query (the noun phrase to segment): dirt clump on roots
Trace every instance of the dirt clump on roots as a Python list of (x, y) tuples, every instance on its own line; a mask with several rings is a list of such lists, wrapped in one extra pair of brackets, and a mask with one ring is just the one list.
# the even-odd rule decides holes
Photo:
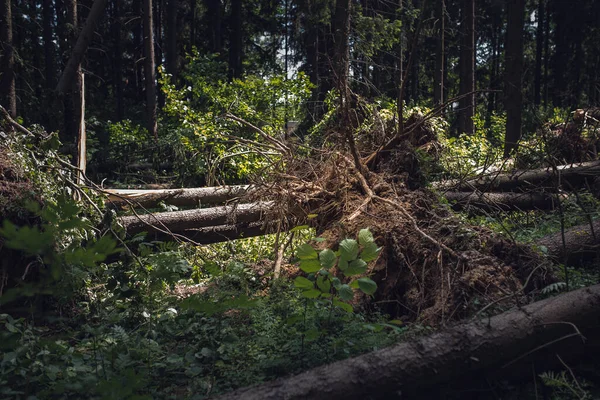
[(420, 170), (412, 143), (402, 142), (405, 150), (397, 148), (381, 159), (373, 171), (358, 172), (350, 155), (333, 151), (316, 151), (316, 156), (287, 160), (285, 172), (275, 175), (274, 179), (259, 184), (259, 189), (252, 194), (256, 199), (270, 199), (276, 204), (269, 219), (273, 221), (285, 221), (289, 227), (305, 223), (310, 213), (309, 222), (316, 228), (318, 236), (326, 239), (320, 246), (336, 249), (337, 244), (345, 238), (354, 238), (360, 229), (368, 227), (383, 250), (378, 259), (370, 264), (367, 273), (377, 284), (378, 288), (373, 298), (357, 295), (354, 301), (366, 307), (377, 307), (397, 318), (433, 325), (438, 325), (468, 316), (490, 304), (505, 306), (511, 302), (524, 303), (531, 292), (539, 289), (551, 281), (549, 263), (537, 252), (527, 246), (517, 244), (488, 229), (465, 222), (440, 200), (438, 195), (414, 179), (414, 170)]

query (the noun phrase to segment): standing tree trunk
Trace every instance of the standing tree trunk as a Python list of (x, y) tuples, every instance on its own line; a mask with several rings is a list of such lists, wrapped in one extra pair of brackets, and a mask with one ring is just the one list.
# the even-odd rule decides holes
[[(103, 14), (108, 0), (95, 0), (87, 18), (85, 25), (81, 31), (74, 46), (70, 57), (67, 64), (64, 69), (57, 86), (57, 92), (64, 93), (68, 91), (74, 81), (74, 76), (81, 71), (81, 63), (88, 47), (92, 39), (96, 26)], [(77, 19), (76, 0), (73, 0), (70, 9), (70, 23), (77, 27)]]
[(349, 88), (348, 84), (349, 64), (349, 44), (350, 18), (350, 12), (351, 0), (337, 0), (336, 4), (333, 23), (334, 45), (333, 63), (336, 85), (340, 95), (340, 105), (342, 112), (343, 120), (343, 124), (348, 122), (349, 114)]
[(542, 60), (544, 41), (543, 32), (544, 34), (545, 6), (545, 0), (538, 0), (537, 20), (536, 39), (536, 56), (535, 65), (534, 88), (534, 105), (541, 105), (541, 92), (542, 70)]
[(191, 51), (196, 44), (196, 16), (197, 0), (190, 0), (190, 36), (188, 52), (192, 52)]
[(17, 112), (16, 101), (16, 95), (15, 74), (14, 70), (15, 66), (12, 25), (12, 19), (11, 0), (2, 0), (0, 12), (0, 49), (2, 49), (1, 61), (0, 66), (1, 66), (2, 76), (0, 80), (0, 100), (7, 109), (10, 115), (14, 118)]
[(178, 0), (169, 0), (167, 8), (167, 26), (166, 61), (167, 71), (172, 77), (174, 83), (177, 79), (178, 73), (178, 63), (177, 40), (177, 24)]
[(117, 121), (121, 121), (124, 117), (123, 90), (123, 81), (122, 60), (123, 54), (122, 41), (122, 37), (121, 33), (122, 27), (120, 11), (120, 0), (113, 0), (113, 21), (112, 30), (114, 37), (114, 62), (113, 66), (114, 70), (114, 87), (116, 102), (116, 113)]
[(505, 107), (507, 115), (506, 129), (504, 149), (504, 157), (509, 157), (517, 148), (518, 142), (521, 136), (522, 120), (522, 108), (523, 104), (522, 93), (523, 47), (523, 42), (522, 37), (524, 28), (525, 12), (525, 0), (508, 0), (507, 5), (507, 29), (505, 59)]
[(54, 42), (53, 33), (54, 9), (52, 0), (43, 0), (42, 6), (43, 18), (43, 37), (44, 47), (45, 69), (45, 87), (48, 89), (53, 89), (56, 83), (55, 56), (55, 51), (56, 51)]
[[(71, 68), (68, 78), (61, 78), (57, 87), (57, 92), (61, 93), (60, 87), (62, 82), (64, 86), (63, 93), (65, 93), (64, 102), (64, 127), (61, 138), (62, 142), (71, 146), (67, 151), (73, 156), (76, 154), (74, 146), (79, 135), (80, 122), (81, 118), (81, 93), (82, 75), (80, 61), (75, 64), (71, 63)], [(74, 54), (76, 35), (78, 25), (77, 4), (77, 0), (65, 0), (66, 14), (66, 22), (71, 28), (65, 31), (67, 43), (71, 43), (71, 53)], [(67, 66), (63, 69), (62, 77), (67, 73)]]
[(463, 0), (462, 17), (463, 29), (461, 25), (462, 35), (460, 54), (460, 87), (459, 96), (463, 96), (459, 101), (459, 129), (460, 133), (474, 134), (474, 124), (473, 119), (475, 108), (475, 82), (474, 78), (475, 58), (475, 0)]
[(231, 13), (229, 18), (230, 34), (229, 59), (229, 79), (239, 78), (242, 76), (243, 41), (242, 34), (242, 0), (231, 0)]
[(155, 140), (158, 140), (156, 85), (156, 80), (155, 61), (154, 46), (152, 6), (152, 0), (143, 0), (143, 16), (144, 38), (145, 60), (144, 66), (145, 76), (146, 102), (147, 118), (147, 127), (149, 134), (153, 136)]
[(444, 91), (445, 47), (445, 0), (438, 0), (435, 9), (435, 15), (437, 31), (435, 64), (434, 79), (434, 105), (444, 104)]
[(206, 13), (208, 20), (208, 25), (209, 36), (208, 34), (209, 50), (213, 53), (218, 53), (222, 55), (223, 51), (222, 26), (222, 13), (223, 15), (221, 0), (205, 0)]

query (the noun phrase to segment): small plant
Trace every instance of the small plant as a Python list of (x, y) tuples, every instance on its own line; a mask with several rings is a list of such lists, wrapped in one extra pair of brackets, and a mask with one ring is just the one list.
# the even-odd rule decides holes
[[(307, 243), (302, 245), (297, 249), (296, 254), (300, 261), (300, 269), (310, 275), (306, 277), (302, 276), (295, 277), (294, 284), (300, 290), (303, 297), (309, 299), (324, 299), (330, 302), (331, 306), (338, 307), (348, 312), (353, 312), (353, 307), (347, 302), (354, 298), (354, 290), (358, 289), (368, 295), (373, 295), (377, 288), (376, 282), (367, 277), (363, 277), (356, 279), (351, 278), (367, 273), (368, 262), (376, 260), (382, 249), (375, 243), (372, 233), (367, 229), (361, 229), (358, 234), (358, 240), (350, 239), (345, 239), (340, 242), (338, 252), (330, 249), (324, 249), (318, 253), (313, 246)], [(333, 273), (337, 266), (338, 276)], [(343, 283), (344, 279), (348, 283)]]

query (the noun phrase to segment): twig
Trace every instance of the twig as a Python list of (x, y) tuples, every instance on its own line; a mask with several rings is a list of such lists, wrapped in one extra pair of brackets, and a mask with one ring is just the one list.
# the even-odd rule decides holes
[(24, 127), (13, 119), (5, 108), (0, 105), (0, 112), (9, 124), (22, 133), (28, 136), (37, 136)]
[(228, 112), (224, 114), (224, 117), (235, 121), (243, 124), (251, 128), (267, 141), (274, 145), (280, 151), (286, 154), (291, 154), (290, 148), (280, 141), (276, 139), (269, 135), (261, 129), (249, 122)]

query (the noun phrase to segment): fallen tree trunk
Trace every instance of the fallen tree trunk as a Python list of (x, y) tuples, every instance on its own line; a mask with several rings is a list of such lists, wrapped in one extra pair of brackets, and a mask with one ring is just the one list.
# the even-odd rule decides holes
[(360, 356), (313, 369), (295, 376), (270, 382), (253, 388), (246, 388), (221, 396), (220, 400), (239, 399), (254, 400), (283, 399), (292, 400), (296, 399), (329, 400), (335, 399), (418, 398), (441, 398), (441, 387), (451, 384), (457, 386), (522, 372), (531, 374), (532, 362), (537, 361), (549, 365), (558, 355), (567, 362), (591, 351), (600, 342), (600, 284), (537, 302), (517, 310), (509, 311), (489, 319), (462, 324), (421, 339), (400, 344)]
[(544, 188), (551, 189), (556, 187), (557, 179), (563, 189), (567, 189), (581, 187), (587, 184), (592, 184), (594, 179), (600, 175), (600, 161), (593, 161), (584, 163), (557, 166), (556, 172), (551, 168), (546, 168), (530, 170), (523, 170), (508, 174), (494, 173), (490, 174), (471, 180), (451, 180), (434, 183), (433, 187), (439, 190), (448, 190), (464, 192), (472, 191), (475, 189), (485, 192), (496, 191), (512, 191), (518, 189)]
[(537, 241), (536, 244), (541, 248), (545, 248), (548, 255), (558, 262), (566, 262), (570, 265), (578, 265), (594, 259), (600, 254), (600, 221), (596, 221), (591, 224), (584, 224), (565, 229), (564, 235), (565, 243), (563, 247), (562, 233), (560, 232), (547, 236)]
[(452, 192), (447, 192), (443, 195), (452, 203), (453, 210), (459, 211), (471, 207), (475, 207), (489, 211), (506, 211), (529, 210), (537, 209), (540, 210), (552, 210), (557, 206), (556, 197), (548, 193), (515, 193), (511, 192), (499, 193)]
[(239, 224), (212, 226), (208, 227), (172, 232), (170, 235), (162, 232), (155, 232), (146, 237), (146, 240), (150, 240), (171, 241), (175, 239), (196, 244), (210, 244), (224, 242), (232, 240), (242, 239), (260, 236), (276, 232), (275, 226), (268, 224), (266, 225), (260, 222), (251, 222)]
[(264, 214), (271, 206), (272, 202), (263, 202), (259, 203), (244, 204), (231, 206), (223, 206), (211, 208), (148, 214), (137, 216), (124, 216), (120, 220), (127, 233), (131, 235), (143, 232), (183, 232), (191, 229), (195, 229), (240, 223), (260, 222)]
[(130, 202), (138, 206), (149, 208), (156, 207), (158, 203), (163, 202), (180, 207), (192, 207), (201, 204), (220, 204), (246, 194), (250, 186), (248, 185), (242, 185), (240, 186), (230, 186), (178, 189), (137, 190), (133, 189), (108, 189), (109, 195), (106, 203), (121, 207), (126, 206)]

